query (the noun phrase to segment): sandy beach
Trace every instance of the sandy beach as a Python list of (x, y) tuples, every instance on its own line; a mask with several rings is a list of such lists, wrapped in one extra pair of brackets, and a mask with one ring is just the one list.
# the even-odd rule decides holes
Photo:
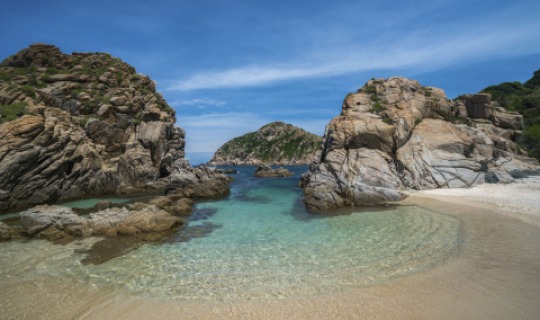
[(457, 217), (462, 223), (465, 238), (458, 254), (435, 268), (392, 280), (385, 283), (354, 289), (338, 294), (301, 297), (289, 299), (252, 302), (244, 301), (229, 303), (203, 303), (171, 301), (133, 296), (112, 287), (87, 286), (69, 279), (34, 278), (26, 279), (15, 276), (1, 279), (0, 307), (2, 319), (371, 319), (539, 319), (540, 273), (540, 232), (538, 225), (540, 210), (540, 178), (529, 178), (510, 185), (483, 185), (475, 188), (414, 192), (403, 205), (417, 205)]
[(426, 190), (412, 193), (407, 201), (415, 201), (420, 198), (431, 198), (442, 202), (449, 203), (460, 204), (489, 210), (516, 218), (528, 223), (540, 226), (540, 177), (528, 177), (530, 178), (517, 179), (515, 183), (509, 184), (484, 184), (468, 189), (461, 188), (449, 189), (440, 189)]

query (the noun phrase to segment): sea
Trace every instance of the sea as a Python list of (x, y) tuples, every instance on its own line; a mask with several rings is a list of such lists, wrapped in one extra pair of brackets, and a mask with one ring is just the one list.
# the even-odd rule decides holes
[[(2, 243), (0, 278), (14, 275), (27, 278), (38, 277), (68, 278), (92, 286), (111, 286), (137, 296), (187, 301), (236, 301), (278, 299), (326, 294), (341, 293), (354, 288), (382, 283), (440, 265), (459, 251), (463, 233), (460, 221), (455, 217), (439, 213), (414, 205), (400, 205), (354, 209), (338, 214), (314, 214), (307, 211), (302, 201), (302, 190), (298, 186), (299, 179), (307, 167), (287, 167), (295, 175), (283, 178), (256, 178), (253, 174), (256, 167), (236, 167), (230, 195), (224, 199), (198, 202), (194, 210), (197, 217), (167, 240), (157, 243), (143, 243), (135, 249), (98, 264), (85, 263), (85, 250), (98, 240), (90, 238), (65, 245), (56, 245), (46, 241), (14, 241)], [(87, 207), (100, 199), (90, 199), (86, 201), (67, 203), (75, 207)]]

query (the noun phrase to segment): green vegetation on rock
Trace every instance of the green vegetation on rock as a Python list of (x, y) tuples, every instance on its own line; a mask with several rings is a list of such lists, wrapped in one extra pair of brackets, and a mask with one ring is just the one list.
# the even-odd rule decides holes
[(27, 113), (26, 108), (27, 108), (26, 103), (22, 102), (12, 104), (8, 105), (0, 105), (0, 124), (14, 120), (19, 117)]
[(528, 150), (530, 155), (540, 160), (540, 69), (535, 71), (533, 77), (524, 83), (516, 82), (507, 82), (485, 88), (482, 92), (488, 93), (492, 95), (492, 99), (508, 110), (517, 111), (523, 115), (525, 126), (523, 134), (519, 142)]
[(305, 164), (310, 162), (313, 155), (321, 146), (321, 137), (312, 134), (292, 125), (281, 122), (274, 122), (261, 127), (258, 131), (249, 133), (233, 139), (221, 146), (214, 156), (211, 162), (218, 163), (230, 163), (246, 164), (262, 162), (268, 163), (291, 164)]

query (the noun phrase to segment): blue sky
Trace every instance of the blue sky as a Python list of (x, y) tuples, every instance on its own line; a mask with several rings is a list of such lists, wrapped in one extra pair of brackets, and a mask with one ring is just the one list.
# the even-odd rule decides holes
[(359, 89), (368, 79), (400, 75), (419, 80), (422, 84), (443, 88), (450, 97), (475, 92), (489, 85), (507, 81), (526, 81), (540, 65), (540, 1), (422, 1), (318, 1), (265, 1), (209, 0), (187, 1), (49, 1), (3, 0), (0, 15), (0, 60), (35, 42), (55, 43), (63, 52), (84, 51), (107, 52), (122, 59), (157, 81), (159, 90), (177, 111), (178, 124), (187, 130), (187, 152), (212, 152), (230, 138), (254, 130), (271, 121), (280, 120), (294, 124), (321, 135), (330, 119), (339, 114), (342, 100), (347, 93)]

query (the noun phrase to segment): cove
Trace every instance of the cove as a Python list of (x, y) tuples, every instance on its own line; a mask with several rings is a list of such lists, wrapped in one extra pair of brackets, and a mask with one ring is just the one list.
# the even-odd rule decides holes
[[(412, 205), (365, 209), (342, 215), (314, 215), (307, 213), (301, 201), (301, 191), (297, 186), (298, 178), (306, 167), (288, 167), (296, 174), (292, 177), (263, 179), (252, 177), (254, 167), (241, 167), (231, 187), (231, 194), (227, 199), (198, 203), (196, 210), (214, 213), (196, 221), (190, 221), (189, 228), (200, 228), (205, 231), (201, 236), (182, 240), (181, 232), (164, 243), (143, 245), (136, 250), (98, 265), (83, 264), (84, 255), (79, 250), (92, 244), (90, 239), (66, 246), (56, 246), (43, 241), (14, 242), (4, 244), (7, 248), (0, 253), (3, 267), (0, 275), (5, 276), (15, 270), (23, 277), (41, 276), (66, 277), (91, 286), (114, 286), (137, 296), (189, 301), (226, 301), (282, 299), (300, 296), (341, 293), (353, 288), (387, 282), (391, 279), (433, 268), (458, 253), (463, 236), (461, 224), (457, 218)], [(23, 249), (25, 259), (14, 258)]]

